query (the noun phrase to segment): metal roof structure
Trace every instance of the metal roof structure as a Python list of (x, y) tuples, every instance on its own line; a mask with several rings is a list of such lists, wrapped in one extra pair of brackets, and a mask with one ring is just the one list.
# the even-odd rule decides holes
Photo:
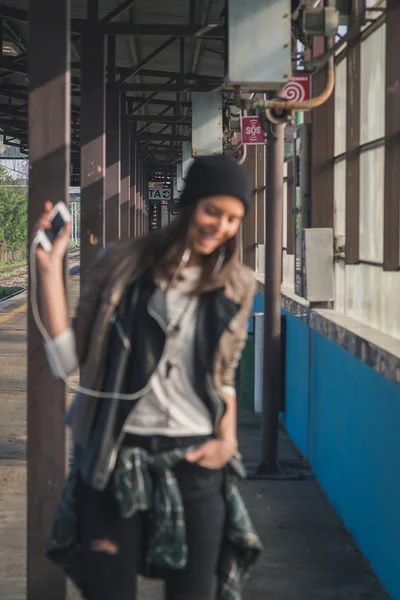
[[(179, 142), (190, 138), (190, 91), (207, 91), (220, 88), (224, 71), (224, 0), (100, 0), (99, 14), (104, 32), (108, 37), (107, 86), (120, 91), (122, 100), (122, 120), (134, 123), (141, 138), (140, 152), (143, 160), (169, 160), (179, 153)], [(27, 135), (28, 123), (28, 79), (27, 75), (28, 47), (28, 0), (4, 0), (0, 5), (2, 44), (3, 51), (0, 57), (0, 126), (7, 144), (20, 146), (23, 153), (28, 151)], [(79, 140), (81, 68), (80, 36), (87, 26), (87, 1), (73, 0), (71, 6), (72, 162), (79, 163)]]

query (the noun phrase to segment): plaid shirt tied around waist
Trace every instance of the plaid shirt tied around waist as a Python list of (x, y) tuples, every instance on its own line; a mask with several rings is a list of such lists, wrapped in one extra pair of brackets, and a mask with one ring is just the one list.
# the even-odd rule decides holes
[[(145, 562), (150, 567), (157, 569), (180, 569), (186, 566), (188, 554), (184, 509), (180, 491), (173, 469), (193, 447), (155, 454), (151, 454), (141, 448), (121, 448), (113, 475), (112, 486), (121, 517), (126, 520), (140, 511), (150, 511), (152, 524)], [(242, 585), (262, 550), (262, 544), (253, 527), (237, 485), (237, 478), (227, 466), (223, 489), (226, 508), (226, 519), (218, 571), (218, 585), (217, 600), (241, 600)], [(75, 456), (56, 515), (51, 536), (47, 549), (47, 556), (62, 568), (80, 590), (85, 598), (89, 597), (83, 550), (79, 542), (78, 521), (78, 492), (81, 485), (78, 450)]]

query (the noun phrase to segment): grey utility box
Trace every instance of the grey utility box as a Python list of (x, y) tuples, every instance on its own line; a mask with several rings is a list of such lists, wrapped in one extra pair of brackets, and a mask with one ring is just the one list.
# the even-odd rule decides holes
[(211, 155), (223, 154), (223, 126), (222, 103), (222, 94), (215, 92), (206, 92), (204, 93), (196, 92), (192, 94), (192, 156), (195, 157)]
[(333, 253), (333, 229), (329, 228), (315, 228), (311, 229), (302, 229), (302, 236), (303, 274), (304, 296), (309, 302), (328, 302), (334, 300), (334, 276)]
[(291, 0), (228, 0), (228, 65), (226, 83), (228, 87), (237, 86), (248, 87), (254, 90), (277, 90), (291, 78)]

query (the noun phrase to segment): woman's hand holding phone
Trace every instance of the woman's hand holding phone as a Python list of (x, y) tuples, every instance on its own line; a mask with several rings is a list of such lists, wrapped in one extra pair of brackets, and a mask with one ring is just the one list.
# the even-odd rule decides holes
[[(69, 244), (71, 229), (71, 222), (66, 222), (64, 226), (53, 243), (50, 251), (46, 251), (38, 246), (36, 251), (36, 255), (42, 274), (55, 272), (58, 274), (62, 268), (62, 262)], [(34, 238), (38, 231), (42, 230), (51, 229), (51, 223), (50, 214), (53, 208), (52, 202), (46, 202), (44, 205), (44, 211), (34, 227), (33, 234)]]

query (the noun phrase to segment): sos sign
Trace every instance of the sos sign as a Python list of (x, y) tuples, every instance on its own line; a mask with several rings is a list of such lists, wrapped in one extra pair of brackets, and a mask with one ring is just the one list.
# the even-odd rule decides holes
[(265, 144), (265, 133), (259, 121), (258, 117), (250, 116), (243, 116), (242, 119), (242, 144)]

